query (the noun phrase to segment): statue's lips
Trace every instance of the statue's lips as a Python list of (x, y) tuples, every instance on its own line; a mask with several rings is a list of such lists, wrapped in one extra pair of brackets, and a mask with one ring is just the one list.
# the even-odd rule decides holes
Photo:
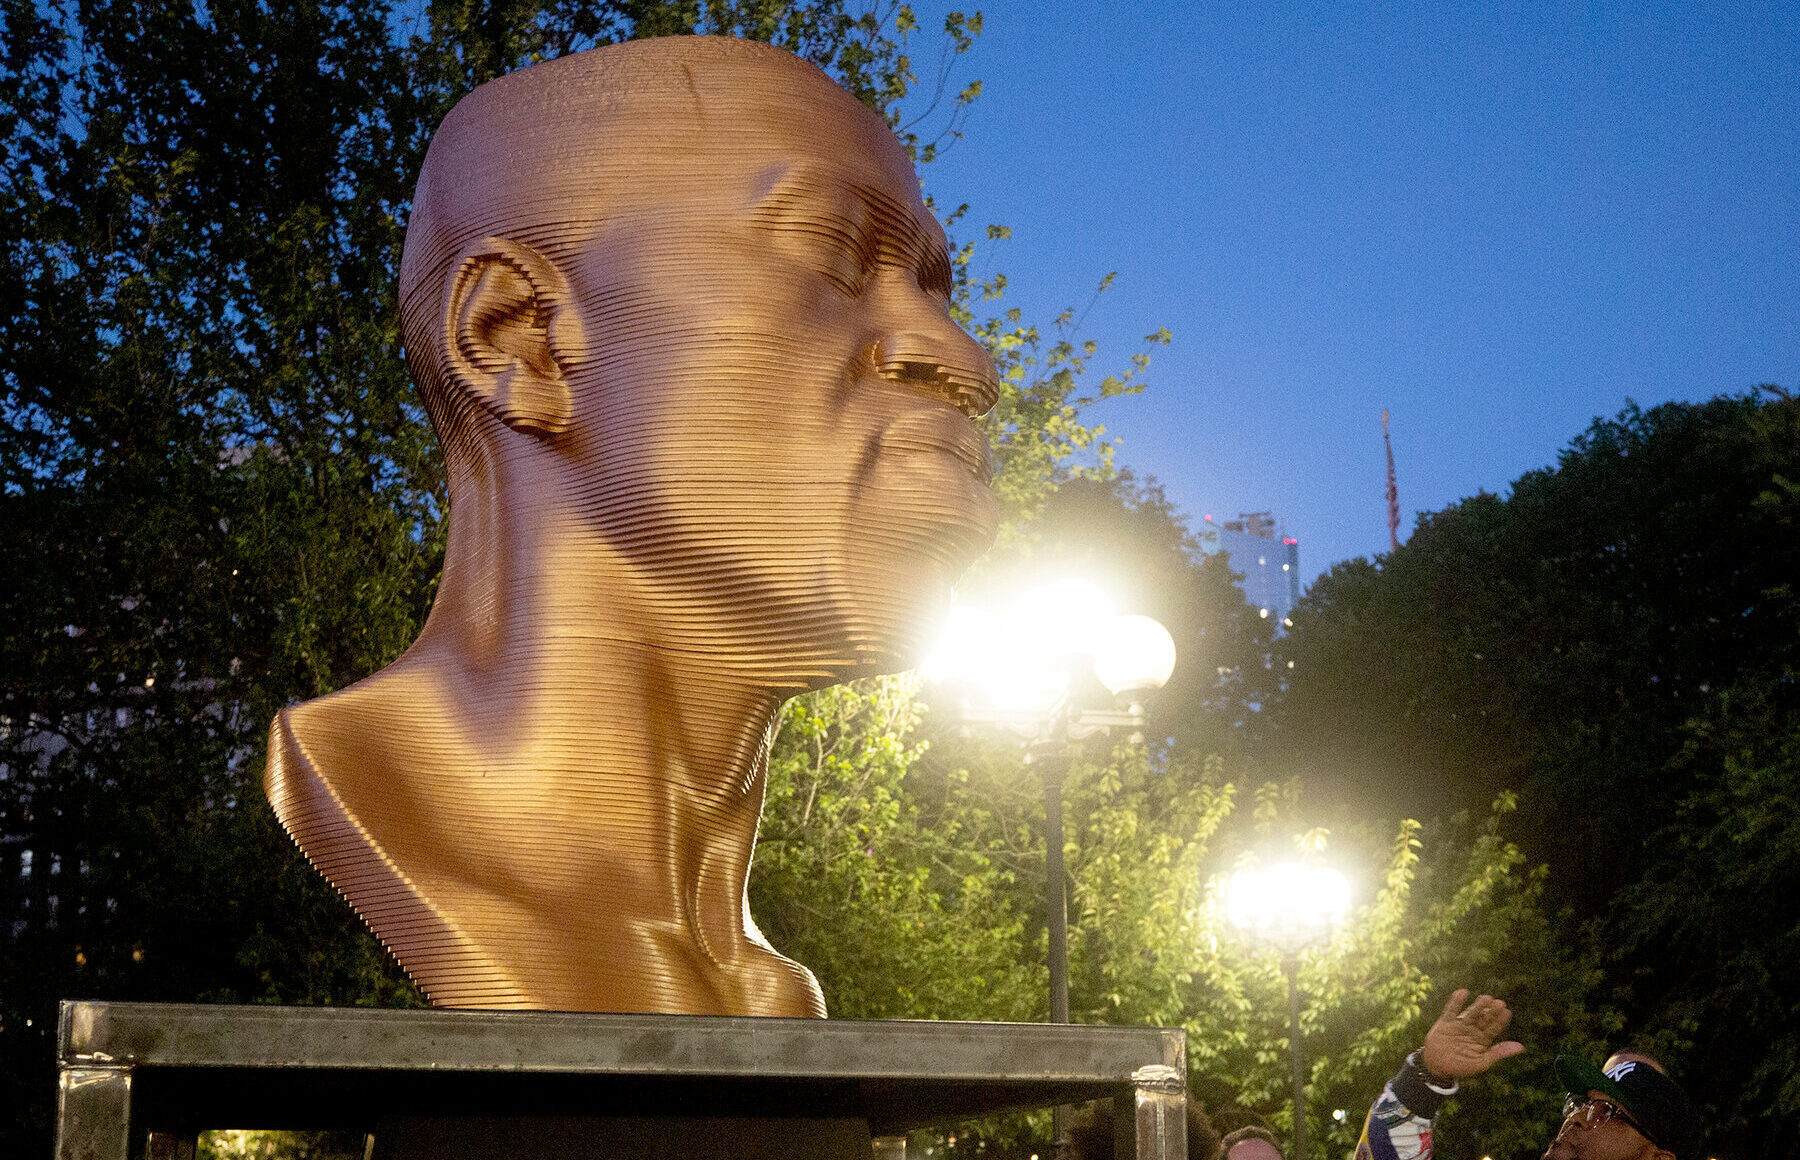
[(886, 461), (904, 460), (915, 455), (947, 455), (958, 461), (983, 488), (989, 484), (993, 471), (987, 439), (981, 430), (957, 409), (946, 404), (923, 406), (893, 420), (882, 429), (879, 438), (880, 457)]
[(877, 517), (856, 534), (872, 544), (905, 544), (932, 564), (937, 580), (946, 586), (959, 572), (991, 545), (998, 526), (999, 508), (990, 485), (993, 469), (986, 433), (961, 411), (946, 403), (917, 397), (881, 428), (869, 447), (873, 506), (858, 508), (865, 518)]

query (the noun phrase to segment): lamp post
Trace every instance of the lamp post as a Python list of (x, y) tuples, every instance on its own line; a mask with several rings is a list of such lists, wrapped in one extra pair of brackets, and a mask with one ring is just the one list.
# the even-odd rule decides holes
[[(1026, 760), (1041, 770), (1045, 808), (1047, 939), (1047, 953), (1049, 980), (1049, 1022), (1067, 1024), (1070, 1020), (1068, 1000), (1066, 878), (1063, 845), (1063, 791), (1066, 774), (1072, 760), (1068, 746), (1050, 744), (1027, 748)], [(1056, 1138), (1059, 1144), (1063, 1136), (1059, 1105)]]
[(1280, 953), (1280, 965), (1287, 984), (1294, 1116), (1292, 1160), (1303, 1160), (1307, 1157), (1303, 1053), (1299, 1020), (1300, 1006), (1297, 973), (1301, 949), (1324, 938), (1349, 909), (1349, 883), (1341, 873), (1326, 868), (1284, 864), (1265, 870), (1244, 870), (1232, 877), (1227, 890), (1227, 911), (1230, 922), (1252, 938), (1273, 945)]
[[(1046, 892), (1050, 1022), (1069, 1023), (1066, 888), (1063, 854), (1063, 792), (1065, 777), (1082, 740), (1120, 728), (1136, 743), (1147, 720), (1144, 697), (1167, 682), (1175, 662), (1175, 646), (1166, 628), (1148, 616), (1115, 614), (1110, 599), (1093, 583), (1070, 578), (1027, 590), (1003, 616), (968, 606), (954, 608), (941, 642), (923, 668), (928, 680), (961, 686), (960, 721), (1008, 730), (1022, 742), (1027, 763), (1039, 769), (1043, 784), (1046, 825)], [(1080, 705), (1077, 676), (1087, 669), (1115, 698), (1111, 707)], [(1059, 1105), (1053, 1114), (1057, 1154), (1066, 1151), (1067, 1110)]]

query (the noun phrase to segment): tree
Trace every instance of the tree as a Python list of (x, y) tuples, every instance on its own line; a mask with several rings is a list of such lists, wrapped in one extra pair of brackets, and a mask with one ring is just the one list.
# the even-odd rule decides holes
[[(6, 730), (0, 820), (20, 906), (8, 906), (3, 1020), (9, 1144), (44, 1150), (54, 1000), (68, 994), (152, 997), (399, 995), (406, 988), (340, 904), (307, 876), (258, 800), (258, 734), (268, 713), (292, 697), (332, 687), (385, 658), (415, 625), (432, 580), (431, 459), (393, 354), (392, 312), (381, 310), (400, 233), (395, 211), (407, 140), (372, 114), (400, 77), (381, 11), (360, 9), (188, 10), (121, 5), (8, 8), (7, 119), (8, 154), (22, 161), (5, 174), (4, 436), (0, 434)], [(256, 951), (296, 929), (319, 939), (279, 962)]]
[(1794, 549), (1759, 497), (1796, 473), (1795, 403), (1755, 392), (1696, 404), (1673, 404), (1597, 422), (1565, 452), (1558, 466), (1522, 476), (1506, 500), (1485, 493), (1423, 518), (1409, 543), (1376, 565), (1361, 561), (1340, 566), (1316, 585), (1282, 651), (1296, 666), (1280, 718), (1286, 754), (1310, 766), (1349, 765), (1368, 798), (1384, 803), (1438, 793), (1434, 808), (1468, 808), (1506, 787), (1524, 790), (1528, 809), (1603, 785), (1610, 790), (1557, 828), (1560, 844), (1588, 851), (1577, 867), (1596, 897), (1606, 897), (1642, 866), (1635, 842), (1682, 794), (1661, 772), (1681, 744), (1682, 722), (1740, 673), (1777, 667), (1793, 648), (1780, 603), (1769, 598), (1794, 575)]
[[(62, 996), (403, 1004), (420, 999), (358, 920), (298, 856), (261, 799), (263, 731), (280, 706), (343, 686), (389, 662), (414, 636), (429, 605), (441, 557), (442, 471), (398, 346), (395, 277), (413, 177), (436, 122), (472, 86), (532, 61), (633, 35), (702, 31), (771, 39), (820, 64), (892, 121), (912, 93), (960, 109), (975, 93), (916, 87), (909, 45), (917, 24), (903, 5), (858, 10), (840, 0), (785, 2), (429, 4), (169, 5), (106, 0), (84, 5), (7, 5), (0, 65), (0, 132), (10, 163), (0, 178), (0, 536), (0, 669), (8, 674), (0, 718), (0, 1106), (0, 1151), (47, 1150), (54, 1001)], [(946, 60), (966, 49), (980, 22), (952, 15), (944, 26)], [(922, 156), (938, 139), (900, 125)]]
[[(783, 736), (777, 748), (798, 791), (772, 792), (763, 853), (755, 872), (758, 906), (779, 946), (818, 945), (800, 956), (820, 970), (830, 996), (886, 997), (858, 1013), (1037, 1019), (1045, 1015), (1043, 796), (1037, 773), (1005, 742), (958, 737), (950, 721), (891, 702), (851, 701)], [(1090, 743), (1068, 778), (1066, 860), (1069, 868), (1072, 1007), (1078, 1021), (1187, 1026), (1194, 1083), (1215, 1112), (1241, 1109), (1280, 1121), (1286, 1114), (1285, 996), (1274, 962), (1227, 930), (1217, 898), (1222, 879), (1246, 858), (1317, 854), (1327, 822), (1294, 781), (1257, 787), (1208, 746), (1232, 739), (1233, 713), (1219, 713), (1223, 724), (1136, 749)], [(1420, 824), (1407, 821), (1391, 839), (1351, 827), (1334, 843), (1335, 859), (1378, 887), (1349, 933), (1307, 960), (1307, 1036), (1319, 1140), (1340, 1140), (1427, 1023), (1423, 1004), (1437, 986), (1468, 981), (1518, 995), (1538, 1042), (1594, 1046), (1598, 1020), (1583, 1007), (1594, 974), (1565, 950), (1541, 903), (1546, 879), (1502, 833), (1515, 801), (1506, 795), (1484, 819), (1443, 822), (1430, 859), (1420, 860)], [(1195, 559), (1179, 518), (1132, 479), (1066, 479), (981, 580), (989, 585), (1054, 562), (1108, 561), (1177, 601), (1217, 583), (1216, 600), (1193, 616), (1182, 640), (1238, 640), (1261, 675), (1262, 625), (1217, 559)], [(1541, 1145), (1543, 1122), (1519, 1117), (1518, 1104), (1476, 1102), (1448, 1122), (1491, 1152)], [(1010, 1123), (958, 1129), (1004, 1155), (1041, 1150), (1046, 1126)], [(1546, 1056), (1541, 1072), (1495, 1085), (1554, 1115)], [(1191, 706), (1234, 697), (1238, 676), (1212, 666)], [(841, 709), (884, 703), (886, 724), (862, 729), (855, 749)], [(796, 810), (839, 836), (787, 842)], [(839, 933), (852, 930), (893, 945), (872, 949)], [(969, 926), (960, 907), (971, 901), (990, 917)]]
[(1610, 948), (1614, 977), (1629, 980), (1618, 996), (1640, 1034), (1669, 1043), (1686, 1065), (1684, 1079), (1702, 1075), (1713, 1149), (1733, 1155), (1776, 1156), (1789, 1146), (1800, 1123), (1800, 1011), (1791, 1000), (1790, 966), (1800, 948), (1800, 819), (1792, 791), (1800, 775), (1800, 710), (1793, 670), (1778, 674), (1751, 675), (1730, 684), (1687, 726), (1687, 743), (1669, 770), (1686, 793), (1665, 825), (1648, 839), (1658, 853), (1641, 878), (1629, 884), (1596, 925), (1595, 942)]
[(1797, 1108), (1780, 1062), (1794, 1051), (1791, 1012), (1755, 982), (1781, 976), (1800, 925), (1791, 890), (1793, 824), (1778, 788), (1791, 770), (1797, 625), (1792, 580), (1800, 571), (1800, 539), (1794, 535), (1800, 460), (1800, 403), (1773, 387), (1692, 404), (1674, 403), (1596, 421), (1550, 468), (1526, 474), (1505, 498), (1484, 494), (1422, 517), (1411, 541), (1380, 561), (1343, 564), (1313, 587), (1281, 652), (1296, 665), (1272, 725), (1275, 756), (1326, 789), (1345, 811), (1380, 815), (1407, 805), (1446, 814), (1502, 790), (1516, 792), (1531, 826), (1520, 833), (1521, 848), (1550, 865), (1544, 896), (1597, 974), (1589, 1004), (1618, 1011), (1617, 1031), (1652, 1042), (1744, 1155), (1776, 1155), (1795, 1129)]
[[(1580, 1043), (1589, 1028), (1562, 982), (1580, 980), (1543, 919), (1538, 899), (1544, 884), (1503, 831), (1514, 804), (1504, 796), (1482, 820), (1442, 824), (1435, 835), (1413, 820), (1402, 820), (1385, 846), (1352, 840), (1329, 844), (1326, 830), (1308, 826), (1298, 784), (1245, 786), (1226, 780), (1217, 757), (1200, 762), (1198, 770), (1158, 769), (1141, 755), (1123, 756), (1076, 783), (1071, 812), (1082, 820), (1070, 859), (1075, 882), (1074, 1003), (1085, 1021), (1185, 1026), (1193, 1087), (1222, 1120), (1241, 1108), (1291, 1131), (1285, 985), (1273, 951), (1247, 943), (1224, 919), (1223, 888), (1232, 871), (1248, 863), (1328, 857), (1360, 884), (1361, 903), (1328, 942), (1301, 954), (1299, 973), (1311, 1138), (1322, 1155), (1354, 1147), (1362, 1112), (1407, 1052), (1416, 1047), (1444, 994), (1459, 984), (1518, 995), (1547, 1040)], [(1541, 1148), (1558, 1102), (1548, 1099), (1468, 1110), (1447, 1120), (1495, 1156)], [(1553, 1087), (1546, 1062), (1536, 1087)], [(1542, 1109), (1539, 1117), (1521, 1116), (1520, 1107)]]
[(790, 701), (770, 764), (767, 808), (752, 875), (752, 910), (775, 945), (807, 964), (817, 974), (833, 1015), (848, 1018), (1032, 1019), (1045, 988), (1041, 959), (1032, 958), (1026, 916), (1016, 896), (1016, 873), (967, 835), (962, 802), (923, 803), (912, 770), (925, 744), (916, 736), (924, 710), (915, 697), (919, 679), (910, 677), (861, 682)]

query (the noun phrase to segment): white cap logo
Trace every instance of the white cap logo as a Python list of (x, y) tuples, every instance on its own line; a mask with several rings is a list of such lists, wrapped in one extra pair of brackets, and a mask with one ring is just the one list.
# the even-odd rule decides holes
[(1608, 1078), (1616, 1082), (1632, 1072), (1638, 1067), (1638, 1061), (1623, 1061), (1604, 1073)]

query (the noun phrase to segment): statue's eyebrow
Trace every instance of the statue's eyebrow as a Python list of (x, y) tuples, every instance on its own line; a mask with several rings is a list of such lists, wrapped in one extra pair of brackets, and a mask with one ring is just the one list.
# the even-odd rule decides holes
[(867, 236), (870, 213), (865, 199), (859, 197), (855, 187), (841, 180), (831, 180), (814, 166), (794, 166), (765, 178), (765, 189), (750, 210), (752, 223), (767, 229), (817, 234), (834, 243), (864, 248), (873, 244)]
[(761, 227), (815, 233), (830, 243), (853, 249), (863, 258), (902, 265), (915, 271), (922, 287), (948, 295), (951, 289), (951, 272), (947, 245), (940, 226), (921, 222), (911, 209), (879, 190), (812, 165), (791, 166), (765, 177), (762, 193), (750, 211), (751, 220)]

